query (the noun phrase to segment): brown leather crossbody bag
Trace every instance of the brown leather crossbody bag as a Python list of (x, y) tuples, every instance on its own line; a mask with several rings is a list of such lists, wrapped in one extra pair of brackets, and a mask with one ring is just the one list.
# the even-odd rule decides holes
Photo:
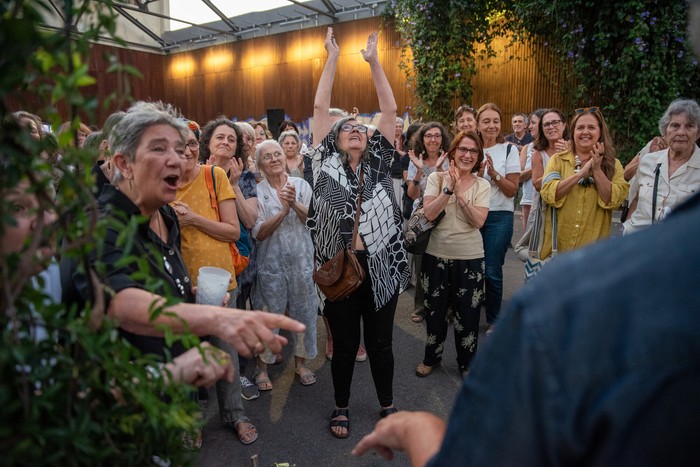
[(354, 246), (357, 238), (361, 206), (362, 189), (364, 173), (361, 169), (358, 191), (357, 205), (351, 243), (347, 248), (339, 250), (334, 256), (320, 267), (314, 269), (313, 279), (328, 301), (338, 301), (346, 298), (359, 288), (365, 278), (365, 273), (357, 258)]

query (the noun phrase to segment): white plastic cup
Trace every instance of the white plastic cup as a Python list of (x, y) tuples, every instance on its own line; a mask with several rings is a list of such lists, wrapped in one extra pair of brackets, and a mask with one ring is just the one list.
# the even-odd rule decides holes
[(215, 267), (200, 267), (199, 272), (197, 286), (196, 303), (199, 304), (222, 306), (230, 283), (231, 275), (227, 270)]

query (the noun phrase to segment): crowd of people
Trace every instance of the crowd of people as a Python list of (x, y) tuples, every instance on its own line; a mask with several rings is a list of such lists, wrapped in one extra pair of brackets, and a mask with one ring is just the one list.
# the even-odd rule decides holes
[[(397, 116), (396, 101), (377, 54), (377, 33), (371, 33), (361, 54), (369, 67), (381, 114), (375, 129), (361, 123), (355, 114), (331, 108), (332, 92), (340, 48), (330, 27), (323, 43), (328, 54), (314, 99), (313, 142), (304, 145), (293, 121), (283, 121), (275, 141), (264, 122), (245, 123), (218, 116), (201, 127), (166, 104), (141, 102), (111, 116), (100, 131), (81, 126), (75, 144), (95, 148), (101, 154), (93, 169), (96, 203), (100, 217), (111, 221), (101, 248), (93, 251), (87, 261), (105, 288), (96, 290), (86, 269), (69, 258), (61, 263), (61, 299), (66, 303), (90, 303), (100, 294), (110, 316), (119, 321), (121, 335), (141, 351), (162, 356), (182, 382), (202, 387), (215, 383), (220, 415), (244, 445), (253, 443), (259, 436), (242, 403), (274, 388), (267, 367), (282, 362), (280, 329), (290, 330), (295, 370), (303, 387), (317, 382), (307, 363), (318, 355), (316, 322), (321, 314), (327, 329), (326, 355), (330, 360), (335, 407), (330, 410), (329, 431), (336, 439), (349, 437), (351, 388), (355, 363), (368, 357), (381, 419), (389, 418), (357, 446), (357, 455), (372, 446), (390, 458), (392, 448), (415, 449), (429, 445), (421, 454), (424, 460), (437, 453), (434, 465), (453, 465), (476, 438), (465, 441), (464, 427), (483, 417), (472, 398), (483, 401), (483, 410), (497, 406), (500, 394), (468, 381), (475, 360), (504, 395), (519, 389), (505, 379), (515, 370), (522, 384), (539, 384), (520, 407), (551, 400), (576, 382), (576, 375), (567, 373), (559, 381), (531, 380), (534, 361), (541, 357), (543, 366), (571, 349), (537, 347), (539, 332), (558, 338), (557, 329), (539, 328), (554, 320), (555, 304), (540, 301), (546, 279), (553, 284), (570, 275), (572, 283), (561, 287), (563, 307), (585, 300), (605, 302), (576, 286), (576, 274), (564, 270), (574, 257), (544, 267), (552, 270), (502, 319), (503, 265), (511, 242), (519, 192), (525, 230), (542, 214), (541, 260), (609, 237), (614, 212), (627, 202), (629, 207), (623, 233), (632, 234), (662, 221), (700, 189), (700, 106), (692, 99), (677, 99), (659, 120), (659, 132), (625, 170), (619, 160), (601, 107), (582, 108), (569, 112), (551, 108), (513, 115), (512, 134), (504, 136), (503, 113), (496, 103), (458, 107), (450, 129), (439, 122), (405, 122)], [(456, 408), (461, 410), (447, 427), (427, 414), (397, 413), (393, 395), (394, 361), (392, 338), (398, 295), (415, 286), (413, 321), (426, 325), (425, 355), (416, 355), (416, 376), (427, 377), (441, 362), (449, 328), (453, 325), (458, 369), (466, 381)], [(363, 283), (345, 298), (329, 301), (312, 280), (314, 272), (342, 250), (352, 250), (365, 273)], [(503, 445), (503, 461), (518, 459), (518, 453), (553, 454), (539, 437), (547, 435), (500, 417), (483, 429), (483, 441), (509, 429), (522, 436), (522, 443)], [(220, 306), (195, 304), (198, 269), (213, 265), (231, 273), (227, 297)], [(428, 220), (441, 219), (432, 231), (425, 253), (408, 255), (403, 244), (405, 221), (419, 205)], [(206, 348), (226, 358), (205, 361), (179, 344), (169, 345), (163, 337), (162, 324), (179, 333), (187, 329), (207, 341)], [(524, 355), (504, 355), (511, 347), (491, 348), (476, 360), (482, 306), (486, 315), (489, 339), (510, 340)], [(15, 120), (35, 138), (46, 138), (40, 118), (26, 112), (16, 112)], [(118, 227), (136, 215), (145, 217), (126, 251)], [(144, 258), (150, 280), (140, 280), (134, 265), (119, 261), (127, 253)], [(3, 241), (3, 254), (19, 251), (32, 230), (27, 227), (13, 243)], [(29, 196), (21, 183), (9, 196)], [(592, 251), (607, 259), (610, 248), (602, 246)], [(171, 312), (151, 319), (154, 306)], [(592, 318), (572, 317), (585, 326)], [(437, 451), (443, 436), (450, 444)], [(473, 450), (475, 460), (486, 450)], [(192, 446), (201, 446), (201, 432)]]

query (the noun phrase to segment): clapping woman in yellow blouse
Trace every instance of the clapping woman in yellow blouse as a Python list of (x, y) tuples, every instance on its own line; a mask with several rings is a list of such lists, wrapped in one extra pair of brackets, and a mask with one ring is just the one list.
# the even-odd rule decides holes
[[(570, 128), (572, 139), (572, 150), (554, 155), (547, 164), (542, 183), (541, 196), (544, 202), (557, 210), (557, 235), (558, 251), (569, 251), (608, 236), (612, 221), (612, 211), (619, 207), (627, 195), (630, 186), (624, 179), (622, 165), (616, 157), (611, 138), (603, 116), (597, 107), (576, 109)], [(548, 212), (545, 219), (544, 243), (539, 256), (543, 259), (549, 257), (552, 251), (552, 222)]]

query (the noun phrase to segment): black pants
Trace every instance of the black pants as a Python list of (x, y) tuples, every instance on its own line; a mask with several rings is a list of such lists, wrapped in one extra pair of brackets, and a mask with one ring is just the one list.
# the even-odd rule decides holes
[(382, 407), (390, 406), (393, 402), (393, 382), (394, 360), (392, 348), (393, 323), (398, 297), (398, 289), (390, 301), (376, 310), (367, 263), (366, 252), (358, 251), (356, 255), (366, 274), (364, 283), (347, 299), (335, 302), (326, 302), (324, 312), (329, 324), (333, 338), (333, 357), (331, 366), (336, 406), (343, 408), (349, 405), (350, 391), (356, 356), (360, 341), (360, 320), (364, 325), (364, 341), (379, 402)]

